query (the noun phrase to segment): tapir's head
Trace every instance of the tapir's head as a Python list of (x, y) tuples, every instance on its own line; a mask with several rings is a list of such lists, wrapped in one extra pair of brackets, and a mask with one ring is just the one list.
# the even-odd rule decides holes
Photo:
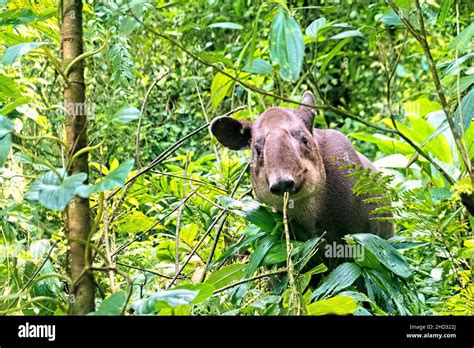
[[(275, 107), (267, 110), (254, 122), (240, 121), (230, 117), (218, 117), (211, 123), (211, 131), (221, 144), (233, 150), (238, 150), (250, 145), (252, 151), (251, 166), (251, 178), (253, 187), (257, 197), (261, 201), (276, 207), (281, 207), (282, 197), (286, 191), (290, 193), (290, 199), (296, 200), (316, 194), (321, 190), (325, 183), (325, 172), (318, 142), (313, 135), (314, 108), (302, 105), (296, 109)], [(310, 92), (305, 92), (301, 104), (314, 105), (314, 95)]]

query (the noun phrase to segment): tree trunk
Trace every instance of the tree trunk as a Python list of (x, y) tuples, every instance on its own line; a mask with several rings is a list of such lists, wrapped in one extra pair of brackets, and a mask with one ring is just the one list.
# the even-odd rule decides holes
[[(67, 221), (67, 234), (69, 246), (68, 255), (68, 268), (69, 274), (74, 284), (73, 293), (71, 297), (70, 314), (79, 315), (84, 315), (94, 310), (95, 282), (91, 273), (83, 274), (86, 264), (90, 264), (90, 260), (86, 263), (85, 246), (90, 230), (90, 211), (89, 200), (78, 197), (74, 197), (69, 203), (66, 209)], [(64, 99), (66, 111), (65, 124), (67, 136), (67, 142), (69, 149), (69, 159), (76, 153), (87, 146), (87, 118), (85, 98), (84, 67), (83, 62), (81, 61), (74, 65), (67, 77), (69, 82), (64, 89)], [(63, 70), (74, 59), (83, 53), (82, 10), (82, 0), (62, 0), (61, 42)], [(88, 173), (88, 156), (87, 152), (80, 156), (70, 165), (69, 174), (81, 173)]]

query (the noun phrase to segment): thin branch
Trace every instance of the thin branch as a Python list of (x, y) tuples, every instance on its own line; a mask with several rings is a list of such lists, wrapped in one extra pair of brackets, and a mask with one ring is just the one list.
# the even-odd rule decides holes
[[(171, 276), (167, 276), (158, 272), (145, 269), (135, 266), (127, 264), (121, 262), (115, 261), (115, 263), (124, 267), (131, 268), (137, 270), (155, 275), (166, 279), (172, 279), (172, 277)], [(187, 279), (184, 277), (180, 277), (180, 279)]]
[(155, 79), (146, 92), (144, 99), (141, 106), (140, 113), (140, 117), (138, 121), (137, 129), (136, 134), (135, 149), (135, 153), (136, 165), (138, 169), (141, 167), (140, 144), (140, 137), (141, 127), (142, 121), (145, 116), (148, 99), (153, 89), (153, 88), (170, 72), (166, 71), (161, 74)]

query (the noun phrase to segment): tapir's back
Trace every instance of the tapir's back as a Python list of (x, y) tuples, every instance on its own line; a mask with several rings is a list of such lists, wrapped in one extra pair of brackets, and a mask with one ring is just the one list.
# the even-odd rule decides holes
[(326, 171), (326, 189), (324, 193), (323, 208), (320, 215), (316, 222), (316, 230), (319, 226), (328, 232), (328, 239), (337, 240), (346, 234), (359, 233), (373, 233), (385, 238), (393, 237), (393, 225), (387, 221), (373, 218), (378, 215), (369, 214), (377, 205), (363, 203), (364, 197), (358, 197), (353, 194), (352, 190), (354, 183), (354, 179), (347, 177), (348, 171), (340, 168), (353, 163), (364, 168), (369, 168), (375, 172), (375, 168), (368, 159), (356, 151), (347, 137), (338, 131), (314, 129), (313, 133), (319, 144)]

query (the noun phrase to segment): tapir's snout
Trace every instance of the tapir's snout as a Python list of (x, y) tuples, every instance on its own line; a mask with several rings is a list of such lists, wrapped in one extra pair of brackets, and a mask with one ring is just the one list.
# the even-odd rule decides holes
[(290, 192), (290, 193), (294, 190), (295, 186), (295, 180), (290, 176), (285, 176), (280, 178), (279, 178), (270, 182), (270, 192), (273, 194), (281, 196), (286, 192)]

